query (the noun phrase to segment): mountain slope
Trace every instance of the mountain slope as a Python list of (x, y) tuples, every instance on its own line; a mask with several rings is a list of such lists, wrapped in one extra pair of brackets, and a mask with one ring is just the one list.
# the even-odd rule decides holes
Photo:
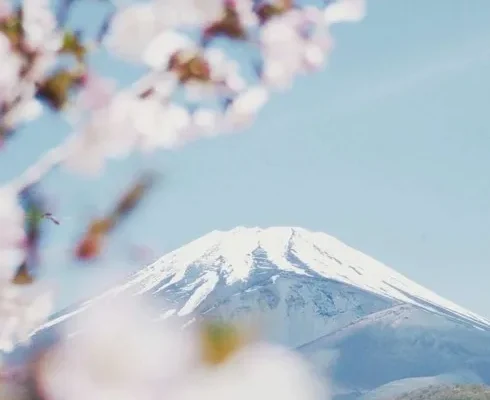
[(490, 323), (483, 318), (437, 295), (384, 265), (327, 235), (298, 228), (239, 228), (227, 232), (215, 231), (169, 254), (133, 275), (125, 282), (99, 296), (62, 312), (41, 328), (36, 336), (41, 337), (53, 327), (119, 293), (149, 294), (162, 304), (160, 319), (179, 318), (188, 324), (202, 317), (254, 322), (259, 321), (267, 338), (298, 349), (316, 365), (317, 369), (332, 380), (338, 399), (357, 398), (391, 382), (404, 380), (404, 384), (420, 387), (421, 382), (435, 382), (441, 376), (451, 376), (454, 381), (464, 381), (463, 376), (473, 376), (476, 382), (490, 383)]
[(410, 393), (414, 394), (425, 389), (437, 387), (453, 387), (459, 385), (478, 385), (482, 383), (482, 380), (475, 374), (464, 370), (448, 374), (444, 374), (428, 377), (408, 378), (397, 380), (381, 386), (372, 391), (369, 392), (361, 397), (360, 400), (390, 400)]
[[(490, 335), (450, 316), (435, 314), (416, 306), (404, 304), (396, 306), (367, 316), (349, 325), (298, 348), (301, 352), (315, 364), (319, 371), (329, 377), (345, 392), (366, 393), (389, 383), (408, 378), (427, 378), (427, 385), (438, 376), (452, 374), (454, 382), (471, 375), (471, 382), (490, 382)], [(421, 384), (420, 380), (411, 382), (413, 388)]]
[(384, 265), (358, 251), (323, 233), (311, 232), (301, 228), (287, 228), (279, 227), (263, 229), (238, 227), (230, 231), (214, 231), (163, 257), (156, 262), (138, 272), (125, 283), (102, 295), (107, 296), (125, 290), (160, 294), (176, 306), (174, 313), (180, 316), (192, 314), (196, 310), (201, 311), (224, 298), (248, 289), (261, 282), (273, 281), (279, 276), (292, 276), (296, 279), (326, 279), (348, 285), (375, 295), (387, 304), (407, 303), (417, 305), (435, 313), (448, 313), (464, 320), (477, 327), (487, 329), (490, 322), (437, 295)]
[(453, 386), (441, 385), (435, 385), (424, 389), (420, 389), (395, 398), (395, 400), (423, 400), (427, 399), (436, 400), (460, 400), (464, 399), (479, 400), (490, 400), (490, 387), (482, 385), (457, 385)]

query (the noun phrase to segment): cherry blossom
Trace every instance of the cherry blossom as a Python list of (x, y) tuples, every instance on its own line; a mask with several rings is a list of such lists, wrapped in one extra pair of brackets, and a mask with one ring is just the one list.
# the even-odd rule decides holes
[(54, 51), (58, 50), (62, 43), (62, 38), (61, 34), (57, 32), (57, 25), (55, 17), (51, 11), (49, 1), (45, 0), (24, 0), (23, 7), (24, 14), (23, 17), (23, 28), (26, 39), (26, 45), (32, 50), (38, 50), (42, 48), (50, 51)]
[[(96, 116), (93, 122), (87, 124), (83, 134), (91, 140), (78, 139), (78, 150), (66, 164), (89, 168), (94, 172), (100, 169), (106, 157), (123, 156), (136, 149), (150, 150), (174, 148), (199, 135), (209, 136), (219, 132), (248, 126), (267, 100), (266, 89), (247, 88), (247, 82), (240, 74), (239, 62), (227, 58), (225, 51), (213, 46), (203, 48), (188, 35), (174, 29), (180, 26), (206, 26), (227, 17), (227, 10), (233, 10), (238, 17), (238, 23), (250, 28), (259, 29), (259, 45), (263, 60), (260, 77), (262, 84), (273, 89), (288, 89), (298, 74), (321, 69), (334, 45), (327, 28), (330, 23), (359, 20), (364, 14), (364, 3), (360, 0), (341, 0), (330, 4), (323, 10), (311, 6), (290, 9), (264, 21), (262, 26), (258, 28), (258, 20), (252, 1), (246, 0), (233, 1), (211, 0), (200, 2), (192, 0), (163, 2), (155, 0), (147, 3), (134, 4), (119, 10), (112, 22), (106, 43), (112, 51), (130, 60), (144, 63), (161, 76), (151, 86), (152, 95), (140, 100), (107, 107), (106, 114), (125, 116), (116, 118)], [(181, 84), (184, 88), (187, 100), (194, 103), (215, 97), (229, 98), (229, 104), (223, 113), (203, 108), (191, 113), (170, 100)], [(118, 133), (101, 135), (96, 133), (111, 130)], [(93, 163), (87, 163), (86, 154), (92, 154)]]
[(157, 17), (152, 3), (144, 3), (142, 4), (137, 4), (126, 7), (118, 12), (112, 21), (109, 32), (105, 40), (106, 45), (115, 54), (133, 61), (139, 62), (147, 46), (159, 32)]
[(15, 272), (18, 267), (26, 258), (26, 235), (24, 231), (24, 225), (25, 213), (18, 201), (17, 193), (10, 187), (2, 187), (0, 191), (0, 224), (2, 228), (0, 234), (0, 351), (8, 352), (12, 350), (16, 344), (26, 342), (29, 338), (30, 333), (42, 323), (52, 311), (50, 294), (35, 288), (27, 290), (12, 283)]
[(68, 169), (72, 171), (87, 175), (94, 176), (100, 173), (103, 169), (105, 164), (106, 158), (103, 147), (98, 145), (98, 143), (91, 140), (82, 133), (80, 133), (76, 136), (72, 137), (66, 146), (66, 153), (67, 155), (63, 161), (63, 165)]
[(246, 27), (255, 27), (258, 23), (258, 18), (254, 11), (254, 2), (250, 0), (236, 0), (232, 2), (237, 12), (239, 18), (242, 24)]
[(315, 376), (306, 362), (298, 355), (293, 352), (279, 346), (260, 342), (246, 345), (231, 356), (229, 360), (214, 369), (202, 369), (188, 378), (187, 384), (174, 392), (173, 400), (190, 400), (197, 397), (207, 400), (235, 398), (239, 400), (277, 398), (288, 400), (313, 400), (327, 398), (326, 389)]
[(227, 58), (225, 52), (218, 48), (212, 47), (207, 49), (202, 53), (202, 57), (209, 68), (210, 72), (209, 79), (205, 81), (200, 81), (196, 79), (188, 81), (185, 86), (187, 98), (191, 101), (199, 101), (208, 98), (217, 97), (237, 93), (246, 88), (247, 84), (245, 80), (240, 74), (240, 66), (237, 61)]
[[(318, 27), (318, 17), (309, 10), (293, 10), (281, 16), (267, 22), (261, 32), (260, 40), (263, 51), (264, 60), (262, 78), (265, 84), (276, 89), (286, 89), (290, 87), (295, 77), (306, 70), (315, 70), (323, 65), (326, 54), (330, 51), (332, 42), (327, 30), (322, 27)], [(307, 26), (314, 32), (310, 35), (304, 35), (303, 30)]]
[(151, 305), (128, 295), (120, 294), (116, 297), (107, 298), (102, 305), (84, 310), (66, 325), (63, 342), (45, 355), (41, 360), (37, 380), (42, 395), (49, 400), (84, 400), (88, 398), (96, 400), (134, 399), (149, 400), (164, 398), (171, 400), (190, 400), (198, 397), (206, 400), (236, 398), (240, 399), (279, 397), (288, 400), (315, 400), (323, 398), (324, 388), (313, 374), (308, 364), (298, 355), (284, 348), (266, 343), (243, 342), (237, 347), (230, 348), (231, 353), (216, 364), (208, 364), (203, 357), (203, 345), (199, 326), (193, 326), (184, 330), (166, 320), (155, 323)]
[(52, 311), (53, 300), (53, 296), (51, 292), (44, 288), (36, 287), (32, 287), (28, 289), (22, 288), (9, 282), (4, 282), (0, 284), (0, 351), (5, 352), (11, 352), (16, 345), (28, 343), (34, 330), (38, 328), (48, 318)]
[(137, 140), (137, 135), (132, 118), (135, 112), (135, 107), (138, 107), (140, 100), (136, 97), (128, 93), (123, 92), (114, 97), (108, 105), (100, 109), (95, 110), (78, 135), (71, 139), (70, 148), (65, 161), (65, 165), (69, 168), (76, 171), (92, 174), (99, 172), (102, 168), (106, 158), (115, 157), (122, 157), (128, 155), (133, 149)]
[(115, 81), (99, 76), (95, 73), (87, 73), (84, 78), (84, 84), (79, 96), (80, 107), (90, 110), (95, 110), (107, 106), (115, 93), (116, 87)]
[(261, 32), (261, 45), (263, 49), (264, 59), (262, 78), (265, 84), (276, 89), (286, 89), (290, 87), (295, 76), (299, 71), (301, 67), (301, 60), (303, 49), (303, 42), (298, 32), (286, 17), (281, 17), (270, 21), (265, 25)]
[(235, 99), (229, 106), (224, 116), (224, 123), (227, 129), (238, 129), (249, 126), (249, 125), (253, 120), (258, 111), (264, 106), (268, 99), (269, 95), (267, 89), (263, 86), (258, 85), (248, 88), (235, 98)]
[(198, 133), (204, 137), (215, 136), (220, 133), (220, 129), (222, 128), (223, 115), (219, 112), (213, 109), (204, 107), (196, 110), (192, 115), (192, 123)]
[(129, 93), (118, 93), (107, 106), (97, 110), (93, 113), (81, 132), (73, 138), (68, 156), (65, 161), (65, 165), (72, 170), (92, 174), (98, 173), (103, 167), (106, 159), (124, 157), (134, 150), (138, 149), (146, 151), (157, 149), (171, 149), (180, 144), (187, 128), (191, 126), (191, 118), (187, 108), (171, 103), (164, 104), (157, 95), (142, 98)]
[(365, 15), (366, 11), (366, 6), (364, 0), (339, 0), (328, 5), (324, 11), (324, 15), (325, 21), (329, 24), (344, 22), (357, 22), (363, 19)]
[(153, 86), (155, 95), (162, 99), (162, 100), (170, 98), (171, 96), (178, 86), (178, 78), (176, 74), (172, 72), (166, 72), (158, 74), (157, 79)]
[(152, 99), (147, 99), (140, 102), (141, 112), (135, 113), (135, 128), (141, 136), (140, 141), (143, 150), (151, 150), (157, 148), (170, 149), (179, 145), (184, 138), (186, 129), (190, 128), (191, 117), (188, 110), (184, 107), (174, 104), (163, 105)]
[(171, 57), (177, 52), (186, 50), (192, 53), (197, 51), (197, 45), (187, 36), (171, 30), (164, 30), (147, 42), (147, 44), (143, 54), (143, 61), (152, 68), (157, 70), (165, 68), (168, 66)]
[(208, 24), (220, 18), (224, 11), (224, 0), (218, 0), (155, 0), (154, 6), (157, 17), (167, 29), (181, 26), (187, 27), (194, 26), (200, 26)]
[(1, 0), (0, 3), (0, 20), (4, 19), (10, 15), (12, 11), (12, 8), (10, 2), (6, 0)]
[(0, 101), (8, 101), (12, 98), (18, 85), (18, 78), (23, 62), (22, 58), (17, 54), (12, 52), (12, 48), (9, 39), (2, 33), (0, 33)]
[(0, 223), (1, 227), (0, 234), (0, 267), (1, 273), (0, 281), (7, 279), (11, 279), (17, 266), (23, 261), (26, 255), (26, 235), (24, 231), (24, 221), (25, 215), (24, 211), (20, 205), (17, 194), (11, 187), (2, 187), (0, 190)]
[(43, 108), (41, 103), (35, 99), (31, 98), (23, 98), (18, 102), (17, 106), (10, 111), (6, 116), (4, 120), (8, 126), (14, 126), (23, 123), (29, 122), (37, 118), (42, 114)]
[[(336, 23), (361, 21), (366, 12), (364, 0), (338, 0), (323, 6), (311, 6), (308, 2), (236, 0), (153, 0), (131, 3), (123, 7), (114, 3), (115, 11), (94, 44), (57, 20), (54, 7), (49, 0), (24, 0), (21, 15), (7, 0), (0, 0), (0, 76), (0, 142), (5, 143), (18, 127), (39, 117), (46, 105), (71, 123), (72, 135), (49, 151), (12, 182), (0, 189), (0, 350), (11, 351), (17, 343), (25, 341), (50, 312), (52, 300), (50, 292), (11, 284), (13, 275), (26, 257), (25, 216), (17, 197), (21, 191), (40, 180), (55, 167), (61, 166), (80, 174), (98, 175), (109, 159), (125, 157), (136, 151), (172, 150), (191, 141), (248, 128), (269, 100), (271, 91), (290, 89), (298, 75), (320, 70), (329, 59), (334, 45), (329, 26)], [(104, 399), (161, 398), (160, 393), (170, 393), (172, 398), (263, 396), (259, 389), (268, 385), (257, 370), (275, 382), (275, 395), (291, 400), (314, 398), (311, 381), (300, 361), (288, 352), (267, 346), (249, 347), (217, 370), (190, 367), (196, 357), (195, 338), (177, 335), (172, 327), (151, 327), (136, 317), (134, 313), (119, 317), (116, 311), (89, 317), (81, 324), (93, 333), (79, 339), (79, 346), (62, 346), (46, 359), (41, 379), (50, 399)], [(118, 90), (116, 82), (95, 72), (88, 54), (101, 48), (125, 61), (145, 67), (148, 72), (132, 86)], [(67, 66), (60, 62), (60, 56), (70, 56), (75, 62)], [(241, 389), (215, 385), (225, 379)], [(181, 376), (192, 383), (186, 386), (178, 385)], [(107, 326), (106, 320), (114, 323), (105, 330), (97, 326)], [(122, 342), (108, 340), (116, 334)], [(65, 366), (59, 374), (55, 373), (58, 365)], [(261, 358), (260, 352), (270, 355), (268, 359)], [(95, 379), (102, 369), (103, 380)], [(142, 340), (144, 326), (148, 340)]]
[(199, 355), (197, 342), (193, 337), (192, 331), (182, 331), (175, 326), (158, 324), (152, 319), (151, 308), (148, 303), (122, 294), (116, 298), (109, 298), (95, 308), (91, 308), (75, 317), (66, 327), (63, 342), (43, 359), (40, 367), (39, 384), (43, 393), (51, 400), (71, 399), (76, 400), (85, 400), (89, 398), (94, 400), (139, 399), (158, 399), (177, 384), (180, 379), (197, 364)]

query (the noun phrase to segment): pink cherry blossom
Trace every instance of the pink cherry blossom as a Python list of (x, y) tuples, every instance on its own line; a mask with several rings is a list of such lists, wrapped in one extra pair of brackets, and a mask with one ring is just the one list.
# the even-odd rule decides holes
[(4, 19), (10, 15), (12, 11), (12, 8), (10, 2), (7, 0), (0, 0), (0, 20)]
[(209, 137), (213, 137), (219, 134), (222, 127), (222, 123), (223, 115), (217, 111), (212, 109), (203, 107), (195, 111), (192, 116), (192, 122), (195, 127), (197, 132), (202, 136)]
[(79, 99), (82, 107), (88, 110), (95, 110), (107, 106), (115, 93), (116, 87), (115, 81), (100, 76), (91, 72), (85, 75), (83, 88), (80, 93)]
[(73, 400), (114, 400), (127, 399), (154, 400), (164, 398), (170, 400), (189, 400), (197, 398), (207, 400), (236, 398), (242, 400), (267, 398), (271, 396), (287, 400), (321, 400), (326, 395), (324, 386), (312, 372), (308, 364), (297, 354), (284, 348), (266, 343), (252, 343), (244, 346), (222, 364), (210, 367), (202, 362), (198, 326), (190, 326), (186, 330), (165, 320), (155, 321), (152, 304), (124, 293), (114, 295), (109, 295), (93, 309), (88, 304), (86, 309), (68, 320), (63, 333), (63, 341), (41, 360), (38, 378), (38, 384), (45, 397), (51, 400), (63, 400), (69, 398)]
[[(20, 190), (38, 181), (53, 168), (60, 165), (79, 173), (96, 175), (102, 171), (107, 160), (127, 156), (136, 151), (149, 151), (174, 149), (197, 139), (248, 128), (269, 99), (270, 91), (289, 89), (298, 75), (320, 70), (329, 58), (333, 45), (329, 29), (332, 24), (359, 21), (365, 16), (366, 8), (364, 0), (338, 0), (323, 7), (300, 4), (290, 9), (279, 10), (278, 15), (259, 17), (252, 0), (149, 0), (118, 8), (101, 43), (86, 45), (89, 52), (100, 44), (113, 55), (149, 69), (148, 74), (131, 87), (117, 91), (115, 82), (92, 71), (90, 57), (82, 68), (89, 71), (79, 87), (69, 89), (75, 91), (74, 120), (64, 110), (59, 113), (73, 124), (73, 135), (43, 156), (10, 185), (0, 188), (0, 290), (0, 349), (11, 350), (16, 342), (27, 339), (32, 327), (44, 318), (50, 307), (50, 297), (24, 296), (24, 292), (8, 283), (25, 256), (24, 212), (16, 199)], [(50, 0), (24, 0), (23, 5), (22, 44), (0, 32), (0, 99), (2, 128), (13, 129), (38, 117), (42, 111), (39, 89), (59, 63), (64, 28), (58, 26)], [(123, 361), (115, 356), (120, 349), (105, 338), (98, 343), (96, 334), (90, 338), (97, 344), (81, 341), (80, 351), (67, 358), (66, 369), (60, 379), (44, 377), (52, 400), (64, 399), (72, 387), (82, 388), (76, 394), (83, 398), (125, 400), (125, 393), (145, 400), (154, 396), (145, 377), (121, 362), (133, 362), (144, 371), (151, 367), (168, 372), (164, 358), (175, 359), (174, 349), (161, 349), (160, 360), (145, 361), (134, 355)], [(291, 400), (312, 398), (298, 380), (274, 362), (281, 360), (290, 365), (277, 351), (266, 348), (273, 360), (271, 365), (252, 350), (240, 360), (248, 364), (248, 370), (231, 363), (217, 375), (201, 370), (188, 387), (174, 387), (171, 398), (182, 400), (198, 397), (260, 397), (259, 386), (267, 383), (253, 372), (249, 360), (263, 363), (263, 374), (278, 374), (292, 386), (286, 391), (277, 390), (275, 397)], [(94, 381), (94, 370), (104, 369), (106, 358), (120, 376), (109, 383)], [(241, 377), (248, 383), (238, 395), (228, 387), (216, 389), (216, 379), (226, 376), (238, 384)], [(209, 26), (225, 20), (229, 32), (220, 31), (218, 40), (202, 36)], [(13, 12), (10, 2), (0, 0), (0, 21)], [(177, 53), (189, 55), (185, 63), (169, 63)], [(243, 49), (253, 47), (257, 54), (235, 52), (241, 45)], [(116, 319), (114, 323), (122, 329), (130, 323)], [(136, 348), (136, 341), (123, 335), (123, 339)], [(98, 358), (96, 352), (115, 351)], [(99, 317), (86, 324), (103, 321)], [(151, 357), (151, 351), (145, 349), (144, 355)], [(221, 45), (228, 35), (227, 47)], [(53, 363), (46, 369), (54, 372)], [(135, 336), (143, 334), (135, 328)], [(171, 332), (166, 339), (175, 338)], [(57, 354), (51, 361), (58, 362)], [(176, 349), (182, 350), (180, 341)]]
[(357, 22), (363, 19), (365, 15), (366, 11), (366, 5), (365, 0), (339, 0), (332, 3), (327, 6), (324, 12), (324, 17), (327, 24), (331, 24), (345, 22)]
[(15, 270), (22, 262), (26, 255), (25, 242), (26, 244), (26, 236), (24, 230), (24, 223), (25, 215), (24, 211), (20, 205), (17, 194), (11, 187), (5, 186), (0, 189), (0, 281), (4, 279), (11, 279)]
[(42, 361), (39, 382), (43, 391), (50, 400), (60, 400), (69, 398), (73, 400), (106, 400), (133, 399), (150, 400), (160, 398), (171, 391), (172, 386), (179, 386), (179, 380), (188, 374), (197, 363), (199, 354), (196, 341), (191, 331), (183, 331), (173, 325), (156, 323), (152, 318), (151, 307), (146, 302), (127, 295), (119, 295), (105, 300), (95, 308), (90, 308), (76, 316), (68, 323), (65, 329), (63, 342)]
[(11, 352), (17, 344), (28, 344), (34, 331), (43, 323), (44, 323), (53, 310), (53, 293), (46, 288), (39, 285), (25, 289), (6, 281), (0, 282), (0, 352)]
[(218, 19), (223, 15), (224, 9), (224, 0), (158, 0), (154, 2), (157, 17), (165, 28), (204, 26)]
[(139, 62), (148, 44), (160, 31), (158, 25), (153, 3), (139, 3), (124, 8), (119, 11), (113, 19), (107, 36), (105, 40), (105, 44), (114, 54), (132, 61)]
[(197, 46), (189, 37), (171, 30), (164, 30), (147, 42), (146, 46), (143, 53), (143, 62), (152, 68), (157, 70), (166, 68), (171, 56), (178, 51), (186, 50), (197, 51)]
[(231, 130), (245, 128), (243, 127), (248, 127), (262, 107), (266, 104), (269, 96), (267, 89), (264, 86), (259, 85), (250, 87), (236, 97), (234, 101), (229, 106), (224, 116), (224, 124), (226, 128)]
[(262, 30), (260, 39), (264, 60), (262, 75), (263, 82), (268, 86), (278, 89), (286, 89), (291, 86), (295, 76), (300, 72), (302, 65), (302, 61), (304, 49), (304, 41), (297, 30), (298, 16), (296, 13), (292, 14), (287, 15), (273, 19), (266, 24)]
[(62, 45), (62, 37), (61, 33), (57, 32), (57, 28), (56, 19), (50, 7), (49, 1), (45, 0), (25, 0), (23, 4), (24, 6), (23, 27), (26, 37), (27, 45), (33, 50), (38, 50), (41, 48), (51, 51), (55, 51)]
[(187, 129), (189, 129), (191, 121), (189, 111), (184, 107), (172, 103), (165, 105), (159, 104), (152, 100), (143, 114), (136, 115), (136, 128), (140, 134), (140, 143), (142, 149), (146, 151), (151, 151), (157, 149), (171, 149), (180, 146), (186, 139)]

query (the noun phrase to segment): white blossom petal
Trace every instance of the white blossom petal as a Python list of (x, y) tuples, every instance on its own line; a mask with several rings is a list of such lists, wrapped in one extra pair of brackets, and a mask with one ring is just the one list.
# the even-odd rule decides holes
[(171, 28), (183, 26), (188, 27), (205, 25), (215, 21), (221, 18), (224, 12), (224, 2), (221, 0), (163, 0), (155, 2), (157, 17), (166, 28)]
[(304, 60), (306, 65), (309, 70), (317, 70), (322, 67), (325, 63), (325, 53), (321, 47), (314, 43), (310, 42), (305, 44), (304, 53)]
[(139, 3), (124, 8), (117, 13), (113, 19), (108, 33), (105, 42), (109, 49), (119, 56), (132, 61), (140, 61), (147, 46), (158, 33), (160, 31), (153, 3)]
[(42, 49), (54, 52), (59, 49), (62, 43), (62, 39), (61, 34), (57, 32), (57, 24), (56, 19), (50, 7), (49, 1), (43, 0), (25, 0), (23, 3), (23, 28), (27, 45), (32, 49)]
[(153, 38), (145, 47), (143, 54), (143, 60), (145, 64), (154, 69), (161, 69), (166, 67), (172, 55), (178, 51), (186, 49), (187, 50), (197, 49), (195, 43), (186, 36), (177, 32), (170, 30), (165, 30)]
[(324, 17), (327, 24), (331, 24), (345, 22), (357, 22), (361, 20), (365, 17), (366, 11), (366, 7), (365, 0), (339, 0), (335, 2), (330, 4), (326, 8), (324, 12)]
[(258, 85), (249, 88), (235, 98), (233, 102), (229, 105), (225, 115), (227, 128), (240, 128), (248, 125), (251, 123), (258, 112), (266, 103), (269, 97), (269, 93), (265, 87)]
[(36, 284), (27, 289), (18, 287), (8, 281), (2, 281), (0, 284), (0, 352), (11, 352), (16, 346), (27, 343), (35, 330), (40, 324), (44, 323), (52, 312), (52, 293)]
[(5, 119), (7, 125), (12, 126), (22, 123), (30, 122), (41, 116), (43, 109), (42, 104), (38, 100), (34, 99), (26, 99), (20, 101), (17, 106), (10, 111), (7, 115)]
[(76, 316), (66, 328), (66, 334), (80, 332), (69, 339), (65, 339), (43, 362), (40, 377), (41, 384), (50, 399), (55, 400), (70, 399), (74, 400), (151, 399), (156, 395), (165, 397), (165, 393), (176, 381), (196, 364), (199, 353), (196, 348), (198, 344), (191, 331), (181, 331), (173, 326), (157, 324), (151, 317), (150, 310), (141, 300), (131, 296), (121, 296), (112, 298)]
[(204, 136), (211, 137), (215, 136), (219, 133), (220, 123), (223, 116), (213, 109), (202, 108), (195, 111), (192, 116), (193, 124), (197, 127), (198, 132)]
[(0, 282), (6, 279), (11, 279), (15, 270), (22, 262), (26, 255), (24, 243), (26, 239), (24, 228), (24, 220), (25, 216), (23, 208), (20, 205), (15, 191), (9, 187), (5, 186), (0, 189), (0, 223), (1, 227), (0, 234)]

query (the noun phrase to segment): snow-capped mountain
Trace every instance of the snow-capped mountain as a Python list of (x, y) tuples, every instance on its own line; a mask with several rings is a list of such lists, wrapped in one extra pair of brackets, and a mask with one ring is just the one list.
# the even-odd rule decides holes
[(298, 349), (335, 382), (336, 394), (354, 398), (394, 381), (416, 378), (456, 375), (463, 371), (479, 381), (490, 383), (490, 322), (483, 318), (437, 295), (384, 265), (323, 233), (311, 232), (301, 228), (277, 227), (264, 229), (239, 227), (229, 231), (214, 231), (167, 255), (133, 275), (124, 283), (55, 317), (40, 330), (45, 331), (87, 308), (96, 306), (99, 301), (126, 291), (135, 295), (145, 293), (162, 300), (161, 318), (183, 318), (187, 324), (203, 317), (245, 321), (260, 321), (265, 335), (270, 339)]

